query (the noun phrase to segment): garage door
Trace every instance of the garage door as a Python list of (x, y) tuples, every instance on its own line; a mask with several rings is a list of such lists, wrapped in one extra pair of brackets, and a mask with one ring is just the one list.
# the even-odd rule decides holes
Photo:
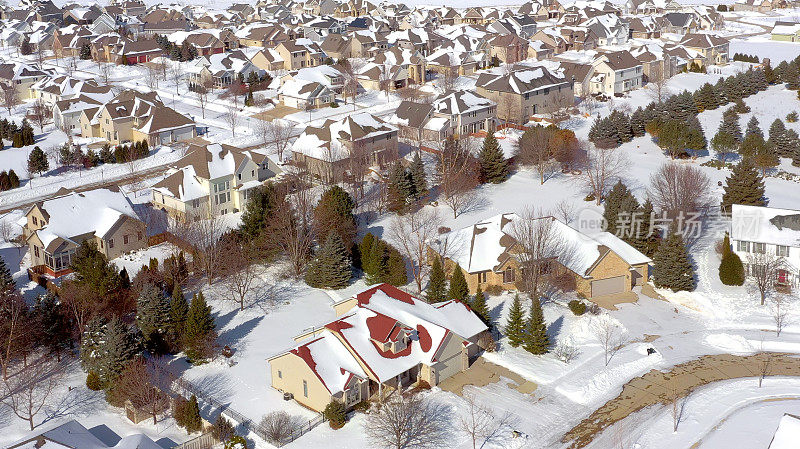
[(618, 293), (625, 291), (625, 284), (626, 276), (619, 276), (617, 277), (592, 281), (591, 285), (592, 289), (592, 297)]

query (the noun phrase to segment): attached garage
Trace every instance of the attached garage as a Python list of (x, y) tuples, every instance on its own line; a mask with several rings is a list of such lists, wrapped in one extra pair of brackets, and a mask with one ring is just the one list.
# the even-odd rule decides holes
[(604, 295), (621, 293), (625, 291), (626, 276), (625, 275), (605, 279), (595, 280), (591, 281), (591, 296), (595, 297)]

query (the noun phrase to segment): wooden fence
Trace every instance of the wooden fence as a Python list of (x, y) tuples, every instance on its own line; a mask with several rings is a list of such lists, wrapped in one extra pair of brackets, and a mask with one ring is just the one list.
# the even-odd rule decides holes
[(171, 449), (209, 449), (217, 443), (217, 441), (210, 432), (201, 435), (176, 446)]

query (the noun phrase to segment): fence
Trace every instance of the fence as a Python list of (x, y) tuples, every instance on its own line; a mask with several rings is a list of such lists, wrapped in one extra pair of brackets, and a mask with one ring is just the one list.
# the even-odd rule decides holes
[(211, 433), (206, 433), (199, 436), (174, 447), (171, 449), (209, 449), (217, 442)]
[(307, 421), (307, 422), (293, 429), (291, 435), (285, 439), (280, 443), (279, 447), (285, 445), (294, 441), (318, 425), (325, 421), (324, 415), (320, 415), (315, 418)]

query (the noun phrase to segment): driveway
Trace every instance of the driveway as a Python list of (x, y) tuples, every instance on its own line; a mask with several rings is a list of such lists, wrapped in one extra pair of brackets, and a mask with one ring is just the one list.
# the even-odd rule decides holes
[(479, 357), (470, 367), (468, 370), (458, 373), (445, 380), (438, 385), (443, 390), (448, 391), (462, 396), (464, 386), (469, 385), (479, 387), (485, 386), (492, 383), (499, 382), (503, 378), (510, 380), (508, 386), (515, 389), (521, 393), (526, 394), (532, 393), (538, 388), (536, 384), (505, 368), (487, 361), (483, 357)]

